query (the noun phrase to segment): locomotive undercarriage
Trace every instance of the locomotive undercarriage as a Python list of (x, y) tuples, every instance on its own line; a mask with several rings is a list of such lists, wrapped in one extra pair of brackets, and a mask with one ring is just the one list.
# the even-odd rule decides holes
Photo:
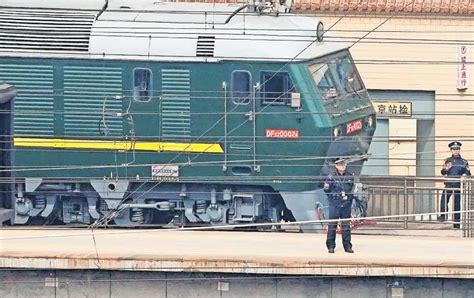
[(262, 186), (253, 186), (164, 182), (133, 182), (126, 180), (92, 180), (88, 183), (54, 183), (43, 181), (39, 179), (26, 179), (24, 184), (18, 184), (15, 199), (15, 224), (91, 224), (114, 211), (119, 210), (110, 223), (121, 226), (160, 225), (165, 225), (169, 224), (182, 226), (197, 225), (219, 225), (262, 222), (278, 222), (282, 220), (294, 220), (291, 211), (287, 209), (281, 196), (270, 188)]

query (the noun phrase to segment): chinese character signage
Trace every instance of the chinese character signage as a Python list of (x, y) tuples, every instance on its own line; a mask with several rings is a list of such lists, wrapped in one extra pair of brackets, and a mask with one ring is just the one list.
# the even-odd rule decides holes
[(458, 62), (457, 83), (457, 89), (460, 90), (466, 90), (468, 86), (468, 78), (467, 63), (468, 65), (467, 58), (468, 51), (466, 45), (460, 45), (462, 46), (458, 46)]
[(372, 101), (373, 105), (378, 117), (412, 117), (412, 102), (383, 101)]

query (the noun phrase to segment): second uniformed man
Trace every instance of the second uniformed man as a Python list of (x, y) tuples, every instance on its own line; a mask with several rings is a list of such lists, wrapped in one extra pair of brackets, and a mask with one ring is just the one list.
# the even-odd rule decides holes
[[(329, 220), (340, 219), (351, 219), (351, 208), (353, 197), (354, 175), (346, 171), (346, 163), (344, 159), (340, 158), (336, 158), (334, 161), (334, 171), (329, 174), (324, 182), (323, 188), (328, 197), (329, 205)], [(350, 221), (341, 221), (342, 233), (342, 241), (345, 252), (349, 253), (353, 253), (351, 240)], [(326, 245), (329, 253), (333, 253), (336, 246), (335, 242), (336, 234), (337, 222), (329, 222)]]
[[(441, 175), (451, 178), (465, 176), (469, 176), (471, 175), (469, 167), (467, 160), (463, 159), (460, 154), (460, 150), (462, 145), (461, 142), (455, 141), (448, 144), (452, 154), (452, 156), (448, 158), (444, 161), (444, 165), (441, 171)], [(440, 212), (447, 212), (449, 200), (452, 195), (454, 196), (454, 211), (460, 211), (460, 180), (452, 181), (445, 181), (445, 189), (443, 192), (440, 202)], [(454, 217), (454, 228), (459, 228), (460, 218), (460, 214), (455, 212)], [(445, 214), (442, 214), (437, 218), (441, 221), (443, 221), (447, 218)]]

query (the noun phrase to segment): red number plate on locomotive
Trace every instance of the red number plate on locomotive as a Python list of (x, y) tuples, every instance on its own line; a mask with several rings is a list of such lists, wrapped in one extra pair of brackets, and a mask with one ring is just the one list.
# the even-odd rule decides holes
[(265, 134), (267, 138), (275, 138), (294, 139), (298, 139), (299, 137), (299, 130), (294, 130), (276, 129), (266, 129), (266, 130)]
[(357, 120), (347, 123), (347, 127), (346, 132), (348, 135), (362, 130), (363, 126), (363, 122), (362, 119), (357, 119)]

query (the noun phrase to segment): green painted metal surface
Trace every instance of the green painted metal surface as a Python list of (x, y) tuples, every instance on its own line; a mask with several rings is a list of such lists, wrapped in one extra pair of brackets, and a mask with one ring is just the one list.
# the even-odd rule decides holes
[(53, 65), (47, 62), (26, 64), (16, 61), (7, 61), (4, 63), (0, 63), (0, 79), (16, 86), (18, 94), (15, 100), (15, 116), (14, 129), (15, 135), (54, 136), (54, 121), (55, 117), (54, 104), (54, 95), (59, 90), (55, 90), (53, 84)]
[[(15, 164), (26, 169), (17, 173), (17, 177), (42, 177), (78, 179), (113, 177), (133, 179), (138, 176), (142, 179), (150, 178), (152, 164), (180, 163), (180, 181), (199, 181), (270, 185), (276, 190), (299, 191), (315, 189), (313, 177), (318, 176), (325, 160), (332, 138), (332, 127), (373, 112), (368, 110), (356, 116), (349, 114), (334, 119), (327, 114), (358, 105), (368, 99), (346, 100), (338, 106), (323, 104), (311, 78), (306, 64), (256, 63), (248, 62), (192, 63), (70, 60), (63, 59), (37, 60), (5, 58), (0, 60), (0, 78), (17, 86), (19, 93), (15, 105), (15, 136), (39, 136), (75, 138), (200, 143), (218, 143), (227, 153), (206, 153), (140, 152), (132, 150), (103, 150), (28, 148), (15, 148)], [(257, 95), (248, 105), (235, 105), (230, 97), (231, 75), (233, 70), (245, 70), (251, 74), (253, 87), (260, 81), (260, 71), (284, 71), (288, 73), (302, 99), (302, 111), (286, 105), (265, 105)], [(153, 96), (148, 102), (133, 101), (133, 72), (134, 68), (146, 68), (152, 71)], [(270, 139), (265, 136), (266, 129), (298, 130), (301, 136), (297, 139)], [(251, 170), (245, 175), (238, 174), (235, 167), (247, 167)], [(51, 167), (67, 167), (62, 170), (38, 170)], [(248, 112), (254, 110), (255, 123), (249, 119)], [(368, 131), (360, 134), (361, 138), (372, 133)], [(226, 93), (223, 88), (224, 81), (228, 88)], [(25, 72), (32, 75), (21, 76)], [(297, 177), (297, 182), (289, 180)]]
[(64, 68), (63, 80), (64, 84), (63, 101), (64, 99), (64, 134), (69, 137), (78, 136), (84, 137), (119, 136), (123, 136), (123, 117), (115, 114), (123, 112), (123, 102), (114, 98), (116, 96), (122, 96), (123, 88), (122, 69), (119, 67), (108, 67), (87, 65), (75, 66), (66, 65)]
[(161, 69), (161, 81), (162, 85), (161, 102), (161, 135), (164, 140), (174, 140), (178, 139), (187, 140), (191, 139), (191, 109), (190, 104), (191, 96), (190, 92), (191, 86), (190, 71), (186, 69), (169, 69)]

